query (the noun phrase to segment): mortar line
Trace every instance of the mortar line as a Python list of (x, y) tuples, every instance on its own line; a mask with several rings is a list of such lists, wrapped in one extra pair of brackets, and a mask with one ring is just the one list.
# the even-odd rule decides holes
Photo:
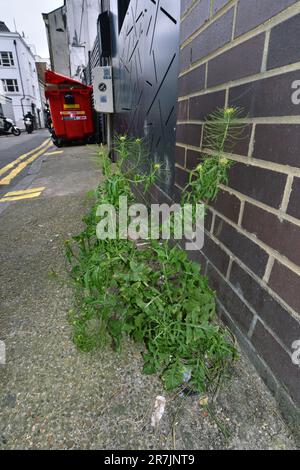
[[(272, 329), (269, 325), (267, 325), (263, 318), (259, 316), (259, 315), (251, 304), (239, 293), (231, 282), (227, 280), (217, 267), (204, 255), (204, 256), (217, 272), (222, 279), (233, 291), (237, 296), (246, 306), (252, 313), (253, 317), (250, 328), (248, 333), (252, 335), (257, 321), (258, 319), (262, 323), (265, 328), (280, 345), (287, 354), (291, 355), (291, 351), (288, 348)], [(253, 329), (252, 333), (251, 332), (252, 327)], [(251, 338), (248, 336), (247, 334), (248, 338)]]
[[(286, 175), (290, 175), (300, 177), (300, 168), (292, 167), (287, 165), (279, 164), (274, 162), (270, 162), (253, 158), (249, 159), (248, 157), (240, 155), (228, 153), (224, 152), (224, 156), (229, 159), (237, 162), (246, 164), (246, 165), (264, 169), (279, 173)], [(187, 149), (199, 152), (200, 150), (204, 154), (208, 155), (212, 155), (211, 151), (207, 149), (202, 149), (202, 150), (197, 147), (190, 145), (183, 144), (178, 141), (176, 146), (188, 148)]]
[[(228, 87), (232, 88), (237, 87), (242, 85), (251, 84), (258, 81), (276, 77), (285, 74), (292, 72), (299, 71), (300, 67), (300, 63), (299, 61), (292, 64), (276, 68), (263, 72), (259, 72), (255, 74), (249, 75), (245, 77), (234, 80), (230, 80), (224, 83), (202, 90), (179, 97), (178, 100), (179, 102), (191, 98), (200, 96), (205, 95), (219, 91), (224, 91)], [(204, 64), (207, 60), (207, 58), (204, 59), (206, 60), (189, 70), (187, 73), (192, 72), (196, 68)], [(187, 74), (180, 74), (178, 78), (182, 77)]]
[(293, 175), (289, 175), (287, 179), (281, 206), (280, 207), (280, 211), (285, 214), (288, 208), (288, 207), (293, 185), (294, 177)]
[[(229, 49), (234, 46), (243, 42), (265, 31), (270, 30), (279, 24), (289, 19), (294, 16), (300, 12), (300, 6), (299, 2), (292, 5), (272, 17), (266, 20), (252, 29), (239, 36), (229, 43), (222, 47), (223, 51), (226, 47)], [(209, 21), (203, 25), (197, 30), (190, 35), (180, 46), (181, 50), (187, 46), (198, 36), (210, 26), (225, 13), (231, 9), (235, 5), (237, 0), (233, 0), (225, 6), (227, 7), (222, 9)]]
[(250, 268), (246, 265), (238, 258), (224, 245), (212, 234), (210, 234), (212, 239), (217, 245), (221, 247), (224, 252), (230, 256), (237, 265), (241, 268), (251, 277), (255, 280), (260, 287), (261, 287), (283, 307), (295, 320), (300, 321), (300, 316), (298, 312), (297, 312), (289, 305), (275, 292), (258, 276), (250, 270)]
[(233, 228), (240, 234), (244, 236), (258, 246), (263, 250), (270, 256), (272, 256), (282, 264), (297, 275), (300, 276), (300, 268), (297, 264), (286, 257), (265, 243), (260, 240), (253, 234), (235, 224), (233, 221), (226, 217), (222, 214), (216, 210), (216, 213), (219, 217)]
[(261, 72), (262, 73), (266, 72), (267, 70), (267, 64), (269, 48), (270, 36), (271, 32), (269, 29), (266, 33), (264, 48), (262, 61)]
[(263, 279), (263, 280), (267, 285), (269, 282), (270, 278), (273, 267), (275, 262), (275, 258), (273, 256), (269, 256), (269, 257), (265, 272)]
[(248, 153), (248, 157), (251, 158), (253, 156), (255, 141), (256, 123), (255, 122), (252, 126), (250, 141), (249, 146)]

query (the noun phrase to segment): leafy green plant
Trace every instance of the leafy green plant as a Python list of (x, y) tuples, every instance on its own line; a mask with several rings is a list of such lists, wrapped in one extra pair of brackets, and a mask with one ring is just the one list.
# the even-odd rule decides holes
[[(148, 162), (148, 170), (144, 173), (142, 141), (122, 136), (116, 140), (115, 149), (119, 157), (116, 164), (112, 164), (105, 152), (100, 154), (105, 181), (94, 192), (95, 201), (89, 213), (84, 217), (85, 229), (77, 236), (66, 242), (66, 256), (70, 266), (70, 273), (76, 287), (76, 308), (68, 315), (73, 328), (73, 339), (79, 349), (87, 351), (110, 344), (120, 351), (124, 335), (128, 335), (136, 341), (144, 344), (144, 374), (160, 373), (167, 390), (186, 385), (200, 391), (204, 391), (217, 382), (227, 363), (236, 357), (236, 350), (226, 329), (216, 322), (215, 293), (209, 288), (207, 278), (202, 276), (199, 264), (190, 261), (183, 250), (166, 242), (151, 241), (141, 250), (132, 240), (99, 240), (96, 236), (96, 226), (100, 219), (97, 215), (98, 204), (111, 203), (118, 212), (120, 196), (127, 196), (130, 202), (134, 200), (132, 189), (136, 185), (144, 187), (144, 192), (155, 182), (160, 166)], [(226, 181), (228, 165), (223, 163), (221, 154), (228, 137), (232, 135), (231, 119), (236, 113), (223, 110), (223, 117), (227, 121), (217, 124), (210, 119), (207, 124), (211, 136), (214, 132), (217, 142), (214, 156), (206, 160), (202, 167), (195, 170), (189, 185), (189, 201), (214, 199), (219, 183)]]
[(183, 203), (196, 203), (200, 202), (207, 203), (215, 200), (219, 191), (220, 184), (228, 185), (228, 171), (234, 162), (224, 156), (224, 150), (229, 151), (242, 136), (244, 126), (240, 121), (241, 110), (237, 108), (222, 108), (209, 115), (205, 122), (204, 127), (203, 147), (208, 153), (202, 153), (202, 161), (190, 174), (189, 182), (183, 193)]

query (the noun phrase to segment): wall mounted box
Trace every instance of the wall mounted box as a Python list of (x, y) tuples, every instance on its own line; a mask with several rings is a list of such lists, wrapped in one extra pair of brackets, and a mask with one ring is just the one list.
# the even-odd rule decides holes
[(102, 66), (100, 67), (96, 67), (93, 69), (92, 76), (93, 89), (94, 99), (94, 106), (96, 111), (102, 113), (114, 113), (113, 90), (112, 71), (112, 67), (108, 66)]

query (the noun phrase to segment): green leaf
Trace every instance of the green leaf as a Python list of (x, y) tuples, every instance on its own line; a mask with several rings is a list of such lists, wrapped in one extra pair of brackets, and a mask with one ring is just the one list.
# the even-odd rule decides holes
[(163, 373), (163, 378), (165, 385), (166, 390), (171, 390), (176, 388), (182, 384), (183, 382), (183, 376), (182, 372), (178, 363), (175, 363), (168, 369)]
[(123, 327), (123, 322), (120, 320), (109, 320), (108, 323), (108, 328), (109, 332), (114, 338), (118, 338), (121, 335)]
[(148, 362), (146, 362), (143, 367), (143, 373), (146, 375), (151, 375), (155, 373), (156, 373), (156, 369), (154, 363)]

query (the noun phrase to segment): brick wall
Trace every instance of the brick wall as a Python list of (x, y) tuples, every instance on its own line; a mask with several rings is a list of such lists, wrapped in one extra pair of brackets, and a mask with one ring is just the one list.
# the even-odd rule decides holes
[(207, 114), (222, 106), (238, 106), (244, 108), (245, 134), (229, 156), (237, 163), (230, 171), (229, 187), (223, 187), (215, 203), (211, 205), (206, 224), (206, 242), (202, 253), (197, 254), (203, 270), (209, 277), (211, 286), (217, 291), (220, 315), (236, 334), (241, 344), (276, 397), (283, 411), (295, 423), (300, 403), (300, 367), (292, 363), (292, 343), (300, 338), (300, 106), (292, 103), (293, 83), (300, 79), (300, 0), (182, 0), (181, 39), (176, 159), (176, 189), (179, 193), (188, 180), (188, 172), (199, 162), (203, 121)]

